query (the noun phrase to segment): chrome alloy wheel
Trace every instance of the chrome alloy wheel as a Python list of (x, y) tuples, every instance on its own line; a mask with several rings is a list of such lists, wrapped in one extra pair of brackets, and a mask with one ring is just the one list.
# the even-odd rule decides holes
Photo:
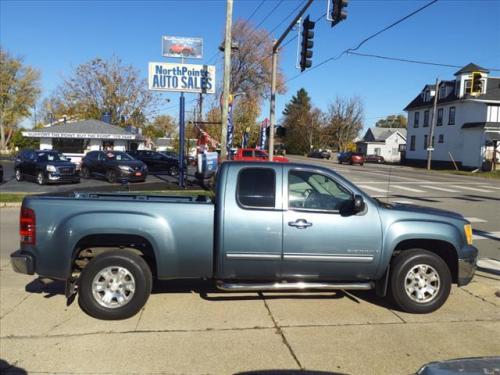
[(405, 290), (408, 296), (414, 301), (418, 303), (426, 303), (432, 301), (437, 295), (440, 289), (440, 278), (438, 272), (433, 267), (423, 264), (418, 264), (411, 268), (405, 276)]
[(125, 268), (117, 266), (103, 268), (94, 278), (92, 284), (92, 293), (95, 299), (101, 306), (112, 309), (121, 307), (127, 304), (132, 298), (135, 292), (135, 280), (131, 272)]

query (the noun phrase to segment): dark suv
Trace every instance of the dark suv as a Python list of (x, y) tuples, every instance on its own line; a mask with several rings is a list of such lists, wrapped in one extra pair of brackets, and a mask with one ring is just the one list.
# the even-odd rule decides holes
[(144, 182), (146, 179), (148, 172), (147, 166), (142, 161), (136, 160), (125, 152), (115, 151), (92, 151), (87, 153), (81, 162), (81, 174), (82, 178), (89, 178), (93, 176), (100, 177), (105, 177), (108, 182), (113, 183), (126, 180)]
[(173, 176), (177, 176), (179, 172), (179, 163), (178, 158), (176, 154), (171, 155), (153, 151), (147, 150), (138, 150), (134, 151), (128, 151), (127, 153), (134, 158), (143, 162), (147, 165), (149, 172), (165, 172)]
[(331, 153), (325, 150), (314, 150), (310, 152), (309, 152), (307, 156), (311, 158), (316, 158), (325, 159), (329, 160), (331, 157)]
[(23, 150), (16, 156), (14, 167), (16, 180), (21, 181), (25, 179), (33, 180), (42, 185), (49, 183), (67, 182), (76, 183), (80, 182), (80, 177), (77, 171), (76, 165), (58, 151), (52, 150)]

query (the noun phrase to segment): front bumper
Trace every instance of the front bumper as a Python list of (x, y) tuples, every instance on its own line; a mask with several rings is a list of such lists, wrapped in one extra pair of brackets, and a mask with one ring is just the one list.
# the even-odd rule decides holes
[(467, 245), (462, 248), (462, 257), (458, 259), (458, 273), (457, 286), (464, 286), (469, 284), (473, 277), (476, 269), (476, 265), (478, 253), (478, 250), (475, 246)]
[(21, 250), (17, 250), (10, 255), (11, 263), (12, 268), (15, 272), (24, 274), (33, 275), (35, 272), (35, 261), (33, 256), (29, 254), (25, 253), (24, 254)]
[(57, 173), (50, 173), (50, 171), (47, 175), (47, 180), (46, 178), (47, 183), (54, 183), (69, 182), (73, 182), (75, 183), (80, 182), (80, 177), (78, 174), (70, 175), (65, 175)]
[[(143, 171), (135, 172), (131, 172), (120, 170), (119, 173), (118, 178), (119, 180), (138, 181), (142, 181), (146, 180), (147, 176), (147, 172)], [(141, 173), (138, 176), (137, 173)]]

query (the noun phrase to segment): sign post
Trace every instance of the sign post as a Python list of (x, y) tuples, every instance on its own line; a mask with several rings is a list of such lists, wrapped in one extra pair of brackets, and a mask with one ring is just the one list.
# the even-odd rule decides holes
[(185, 102), (184, 93), (181, 91), (180, 100), (179, 126), (179, 186), (182, 190), (185, 186), (184, 182), (185, 178), (185, 172), (184, 165), (185, 167), (184, 158), (184, 141), (185, 119)]

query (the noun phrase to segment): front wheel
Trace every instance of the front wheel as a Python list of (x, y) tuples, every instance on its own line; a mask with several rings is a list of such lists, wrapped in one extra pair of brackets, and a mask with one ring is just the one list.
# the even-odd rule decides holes
[(112, 250), (96, 256), (82, 271), (79, 284), (79, 303), (82, 309), (89, 315), (98, 319), (109, 320), (125, 319), (134, 316), (145, 304), (149, 297), (152, 287), (152, 275), (149, 267), (142, 257), (128, 251), (120, 250)]
[(82, 167), (81, 172), (81, 177), (85, 179), (89, 179), (90, 177), (90, 171), (88, 167)]
[(108, 170), (106, 173), (106, 178), (109, 183), (115, 183), (117, 180), (117, 175), (115, 171), (113, 170)]
[(46, 183), (46, 179), (44, 173), (41, 171), (40, 170), (37, 174), (37, 176), (36, 180), (39, 185), (45, 185)]
[(410, 249), (402, 252), (394, 258), (391, 266), (390, 287), (392, 297), (396, 305), (404, 311), (411, 313), (430, 313), (440, 308), (445, 302), (450, 294), (451, 286), (451, 274), (447, 265), (441, 257), (429, 251), (421, 249)]
[(15, 172), (15, 176), (16, 182), (17, 180), (19, 182), (23, 180), (23, 176), (19, 168), (16, 168)]
[(177, 177), (179, 174), (179, 167), (177, 166), (172, 166), (169, 171), (170, 176)]

